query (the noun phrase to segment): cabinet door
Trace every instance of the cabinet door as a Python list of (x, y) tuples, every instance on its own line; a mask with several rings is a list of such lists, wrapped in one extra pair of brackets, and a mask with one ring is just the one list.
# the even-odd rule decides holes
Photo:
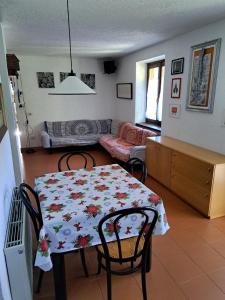
[(147, 143), (147, 151), (146, 156), (147, 168), (148, 174), (164, 185), (168, 187), (170, 187), (170, 179), (171, 159), (171, 150), (168, 148), (160, 145), (160, 144), (151, 141)]

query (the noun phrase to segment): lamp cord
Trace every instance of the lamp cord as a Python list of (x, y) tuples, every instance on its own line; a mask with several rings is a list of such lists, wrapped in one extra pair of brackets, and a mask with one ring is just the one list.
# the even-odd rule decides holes
[(68, 26), (69, 42), (70, 57), (71, 71), (69, 75), (73, 76), (75, 75), (73, 71), (72, 62), (71, 46), (71, 34), (70, 25), (70, 21), (69, 6), (69, 0), (67, 0), (67, 16)]

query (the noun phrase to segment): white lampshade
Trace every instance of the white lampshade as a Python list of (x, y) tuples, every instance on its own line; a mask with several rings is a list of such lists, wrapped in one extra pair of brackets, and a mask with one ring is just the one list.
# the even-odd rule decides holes
[(96, 94), (96, 92), (92, 89), (89, 87), (77, 77), (73, 75), (69, 75), (66, 79), (61, 82), (54, 90), (54, 91), (47, 94), (52, 95), (81, 95)]

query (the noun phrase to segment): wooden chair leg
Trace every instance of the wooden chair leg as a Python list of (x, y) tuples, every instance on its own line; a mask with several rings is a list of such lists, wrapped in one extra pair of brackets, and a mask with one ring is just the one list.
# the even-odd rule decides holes
[(112, 288), (111, 273), (110, 266), (107, 266), (106, 270), (107, 272), (107, 300), (112, 300)]
[(98, 253), (97, 257), (98, 265), (97, 275), (99, 275), (101, 272), (101, 264), (102, 258), (101, 254)]
[(39, 293), (41, 288), (42, 281), (44, 273), (44, 271), (40, 269), (39, 271), (39, 275), (37, 285), (37, 289), (36, 287), (35, 293)]
[(84, 249), (82, 249), (84, 248), (80, 249), (80, 253), (82, 265), (84, 270), (85, 276), (88, 277), (89, 276), (86, 264), (85, 253), (84, 254)]
[(143, 257), (141, 268), (141, 272), (142, 286), (143, 300), (147, 300), (147, 296), (146, 281), (146, 257)]

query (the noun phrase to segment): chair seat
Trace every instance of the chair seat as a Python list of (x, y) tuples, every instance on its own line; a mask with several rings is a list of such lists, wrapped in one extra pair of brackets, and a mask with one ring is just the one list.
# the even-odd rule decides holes
[[(137, 240), (138, 237), (131, 237), (133, 238), (124, 239), (120, 241), (121, 243), (122, 256), (124, 260), (125, 259), (131, 257), (134, 255), (135, 248)], [(115, 241), (107, 243), (108, 248), (110, 257), (115, 259), (119, 259), (118, 245), (117, 241)], [(143, 236), (142, 236), (139, 242), (139, 244), (137, 254), (139, 254), (143, 248), (145, 240)], [(104, 250), (102, 245), (98, 245), (97, 247), (98, 251), (102, 253), (104, 257)]]

